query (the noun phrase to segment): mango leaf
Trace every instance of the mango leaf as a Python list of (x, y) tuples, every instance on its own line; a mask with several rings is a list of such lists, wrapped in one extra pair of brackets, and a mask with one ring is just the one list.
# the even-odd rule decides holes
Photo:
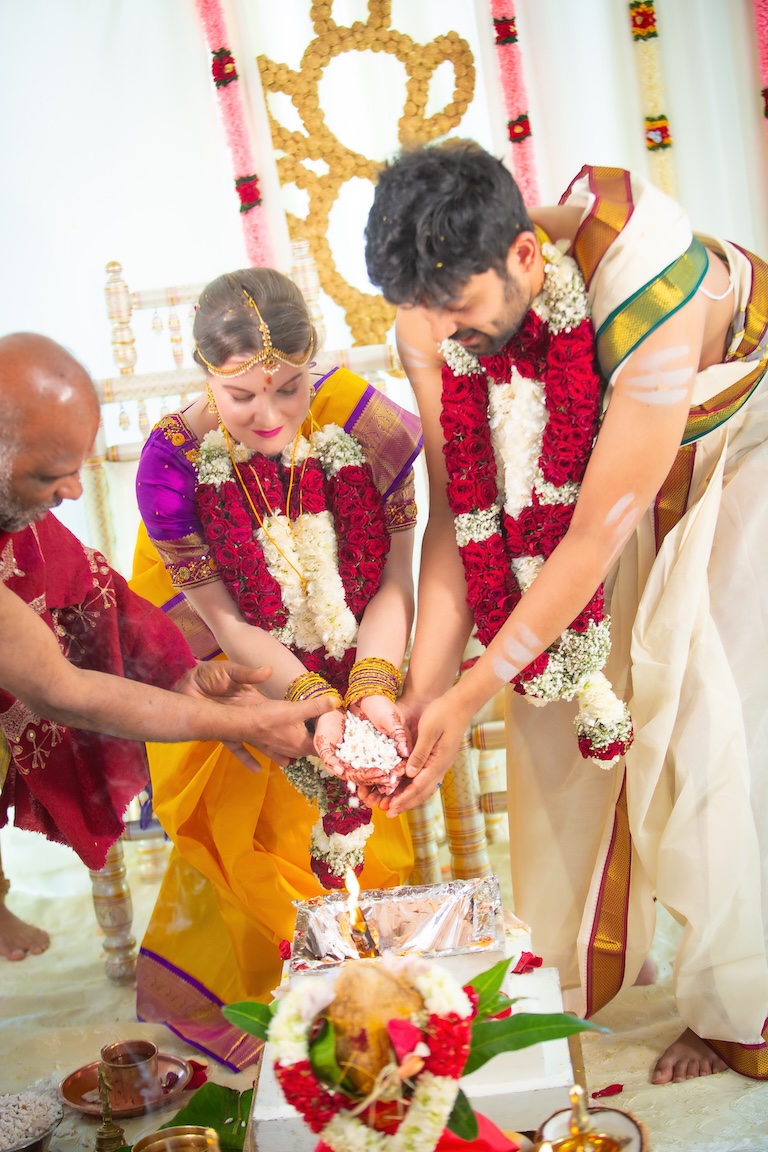
[(471, 1051), (464, 1069), (464, 1075), (473, 1072), (495, 1056), (504, 1052), (517, 1050), (554, 1039), (562, 1038), (587, 1030), (607, 1032), (606, 1029), (566, 1013), (519, 1013), (503, 1019), (477, 1021), (473, 1024)]
[(223, 1006), (222, 1012), (226, 1019), (232, 1024), (241, 1030), (258, 1038), (266, 1041), (269, 1027), (273, 1014), (270, 1006), (256, 1001), (245, 1001)]
[(344, 1071), (338, 1062), (336, 1055), (336, 1039), (335, 1030), (332, 1024), (328, 1019), (324, 1019), (319, 1034), (309, 1047), (309, 1057), (312, 1067), (319, 1079), (328, 1085), (341, 1090), (346, 1094), (352, 1094), (353, 1090), (351, 1085), (346, 1082)]
[(222, 1152), (242, 1152), (253, 1095), (253, 1089), (241, 1092), (209, 1081), (194, 1093), (183, 1108), (172, 1119), (161, 1127), (167, 1128), (179, 1125), (193, 1125), (212, 1128), (217, 1132)]
[(474, 977), (470, 983), (479, 997), (476, 1020), (483, 1020), (491, 1011), (513, 958), (509, 958), (501, 961)]
[(446, 1125), (448, 1129), (461, 1139), (468, 1141), (476, 1140), (478, 1133), (478, 1123), (477, 1118), (464, 1092), (460, 1088), (454, 1106)]

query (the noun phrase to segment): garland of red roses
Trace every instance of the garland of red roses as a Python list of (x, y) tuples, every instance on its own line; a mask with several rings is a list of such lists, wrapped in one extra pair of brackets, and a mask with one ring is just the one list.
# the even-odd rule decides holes
[[(243, 486), (257, 509), (266, 499), (270, 510), (294, 519), (301, 515), (331, 511), (337, 538), (338, 568), (347, 604), (358, 621), (379, 587), (390, 546), (382, 500), (369, 464), (342, 466), (332, 479), (326, 479), (318, 459), (311, 456), (303, 462), (298, 484), (290, 485), (290, 471), (281, 461), (256, 454), (238, 467), (242, 484), (231, 478), (218, 487), (208, 483), (196, 485), (196, 505), (212, 562), (246, 621), (269, 632), (286, 623), (289, 615), (282, 602), (280, 586), (268, 567), (261, 547), (253, 536), (258, 526)], [(372, 820), (372, 811), (364, 805), (351, 806), (352, 797), (345, 782), (331, 776), (322, 779), (327, 810), (321, 819), (326, 836), (349, 834)], [(312, 652), (293, 649), (308, 670), (319, 673), (344, 696), (356, 651), (350, 647), (339, 660), (319, 648)], [(310, 853), (311, 869), (325, 890), (343, 887), (344, 879), (332, 872), (323, 859)], [(290, 507), (286, 508), (286, 492), (290, 490)], [(363, 867), (362, 861), (353, 870), (359, 875)]]
[(375, 485), (369, 464), (342, 466), (334, 477), (327, 480), (318, 459), (310, 456), (302, 466), (299, 483), (292, 486), (290, 510), (286, 508), (286, 491), (290, 484), (290, 471), (280, 460), (256, 454), (249, 461), (237, 465), (242, 483), (233, 478), (218, 486), (199, 483), (196, 488), (197, 509), (212, 559), (220, 576), (249, 624), (271, 631), (285, 624), (289, 615), (282, 602), (280, 585), (268, 569), (262, 548), (254, 536), (257, 524), (247, 496), (257, 508), (269, 502), (264, 516), (274, 513), (295, 519), (301, 514), (332, 513), (337, 540), (338, 568), (348, 607), (358, 621), (380, 584), (390, 545), (381, 495)]
[[(274, 1063), (275, 1074), (285, 1096), (298, 1111), (315, 1134), (320, 1133), (339, 1112), (354, 1108), (358, 1102), (340, 1092), (335, 1092), (318, 1078), (309, 1060), (305, 1059), (290, 1065)], [(465, 986), (464, 991), (472, 996), (473, 1014), (463, 1018), (453, 1011), (442, 1016), (432, 1012), (428, 1017), (423, 1032), (430, 1051), (421, 1070), (435, 1076), (460, 1079), (470, 1051), (472, 1040), (472, 1024), (477, 1004), (477, 996), (472, 986)], [(397, 1102), (375, 1101), (366, 1112), (367, 1126), (391, 1135), (396, 1132), (406, 1115)]]
[[(497, 383), (508, 382), (513, 366), (522, 377), (542, 382), (549, 419), (544, 430), (539, 465), (545, 481), (559, 487), (568, 482), (580, 483), (586, 470), (600, 418), (601, 381), (594, 364), (594, 329), (588, 317), (571, 329), (553, 333), (534, 311), (530, 309), (518, 332), (498, 354), (480, 359), (482, 371), (464, 376), (455, 374), (447, 363), (442, 370), (442, 425), (446, 442), (443, 448), (448, 474), (448, 500), (454, 516), (493, 508), (498, 502), (497, 474), (488, 416), (488, 378)], [(512, 560), (526, 556), (550, 556), (567, 531), (573, 515), (574, 504), (543, 504), (534, 492), (533, 501), (514, 518), (502, 511), (500, 530), (482, 542), (471, 541), (460, 549), (467, 585), (467, 602), (472, 610), (480, 641), (487, 647), (521, 599), (521, 591), (512, 569)], [(570, 627), (580, 632), (605, 618), (602, 584)], [(525, 684), (545, 670), (550, 657), (545, 651), (511, 681), (516, 691), (525, 694)]]

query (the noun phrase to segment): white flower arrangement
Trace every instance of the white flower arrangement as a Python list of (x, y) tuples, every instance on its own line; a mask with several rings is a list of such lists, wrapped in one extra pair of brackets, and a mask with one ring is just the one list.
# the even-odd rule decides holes
[[(207, 433), (201, 442), (196, 465), (199, 483), (212, 485), (218, 488), (223, 483), (233, 477), (232, 465), (226, 439), (222, 430), (218, 428)], [(254, 453), (240, 442), (232, 444), (233, 454), (237, 463), (247, 462)]]
[(571, 245), (566, 239), (553, 244), (544, 242), (540, 248), (545, 261), (545, 288), (534, 301), (532, 307), (538, 316), (548, 325), (551, 332), (569, 331), (580, 324), (590, 314), (589, 305), (582, 274), (575, 260), (565, 254)]
[(481, 542), (488, 539), (500, 531), (500, 513), (498, 507), (494, 507), (457, 515), (454, 520), (454, 527), (458, 546), (463, 547), (472, 541)]
[(362, 465), (366, 460), (358, 441), (336, 424), (329, 424), (313, 433), (312, 438), (312, 446), (313, 454), (317, 455), (327, 477), (331, 478), (346, 466)]
[(329, 836), (325, 833), (321, 820), (313, 826), (311, 833), (311, 844), (312, 854), (323, 860), (334, 875), (344, 876), (349, 868), (353, 869), (364, 861), (365, 843), (375, 829), (372, 822), (357, 827), (353, 832), (345, 834), (334, 832)]

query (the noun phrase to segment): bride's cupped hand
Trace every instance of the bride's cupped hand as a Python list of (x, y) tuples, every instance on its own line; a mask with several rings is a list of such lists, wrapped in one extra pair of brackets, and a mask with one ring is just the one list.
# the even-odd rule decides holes
[(315, 753), (321, 758), (325, 767), (336, 776), (343, 777), (347, 766), (338, 759), (337, 751), (344, 738), (345, 711), (340, 708), (334, 711), (326, 713), (318, 718), (315, 725), (314, 742)]

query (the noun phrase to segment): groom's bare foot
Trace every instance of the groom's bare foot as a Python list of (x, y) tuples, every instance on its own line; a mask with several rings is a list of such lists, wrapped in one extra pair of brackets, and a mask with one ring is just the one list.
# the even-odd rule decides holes
[(686, 1029), (674, 1044), (669, 1046), (657, 1062), (652, 1078), (653, 1084), (665, 1084), (671, 1082), (680, 1082), (701, 1076), (706, 1076), (727, 1070), (727, 1065), (707, 1044), (690, 1029)]
[(39, 954), (43, 952), (49, 947), (50, 941), (47, 933), (21, 920), (6, 907), (4, 903), (0, 903), (0, 956), (11, 961), (17, 961), (25, 959), (28, 954)]

